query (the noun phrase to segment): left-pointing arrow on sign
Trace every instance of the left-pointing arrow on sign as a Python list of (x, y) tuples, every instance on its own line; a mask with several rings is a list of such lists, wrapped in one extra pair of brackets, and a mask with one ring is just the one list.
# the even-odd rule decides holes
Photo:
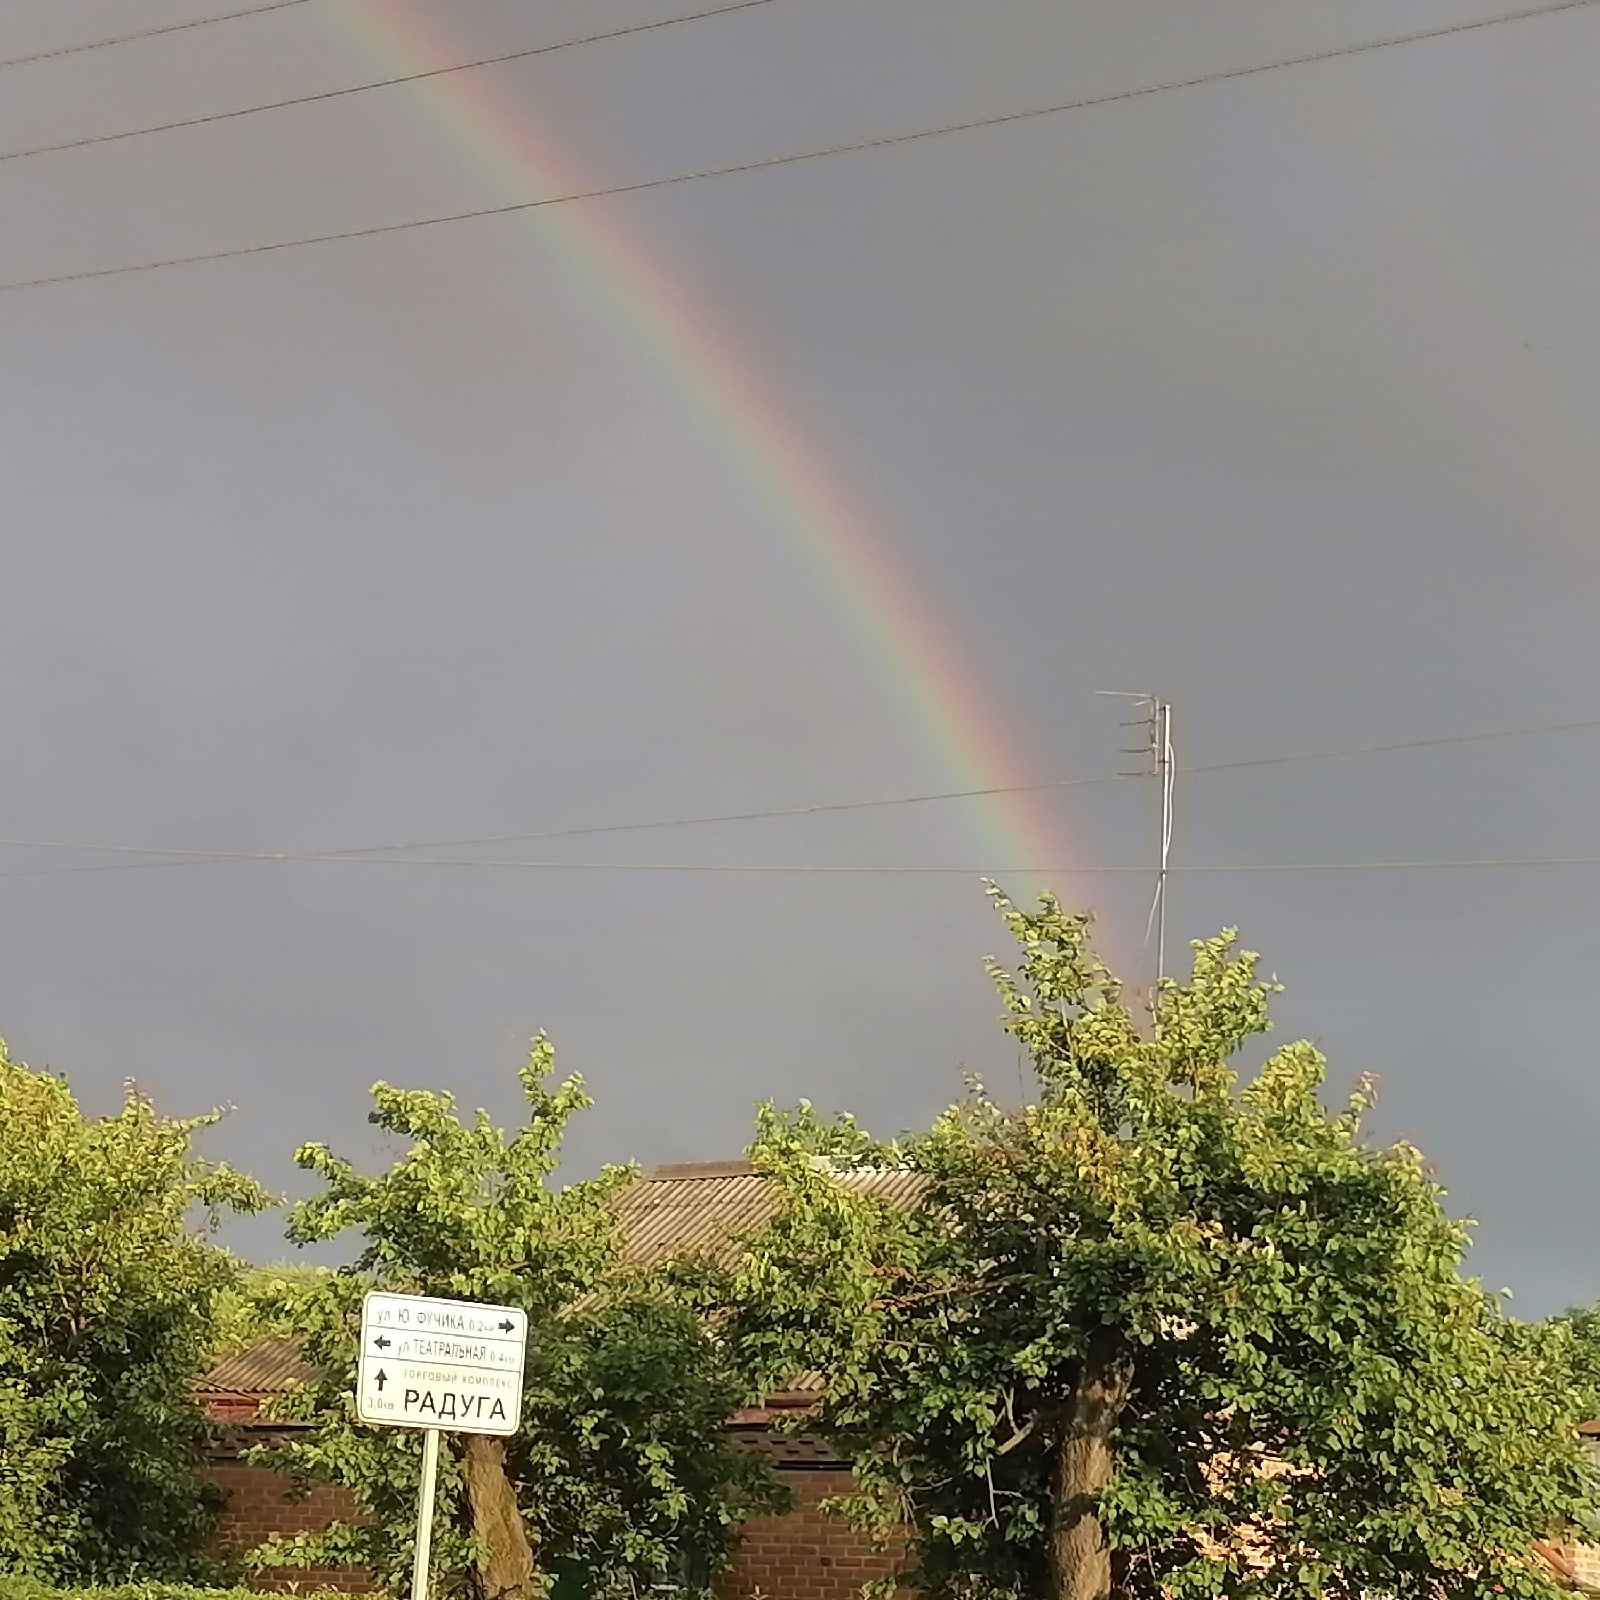
[(374, 1341), (375, 1346), (381, 1350), (386, 1349), (390, 1346), (391, 1342), (384, 1336), (380, 1334)]

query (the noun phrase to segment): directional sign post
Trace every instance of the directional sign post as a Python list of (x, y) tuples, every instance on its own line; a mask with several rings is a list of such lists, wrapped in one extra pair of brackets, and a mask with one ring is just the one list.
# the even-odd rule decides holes
[(526, 1313), (514, 1308), (373, 1292), (366, 1297), (363, 1307), (357, 1398), (357, 1417), (373, 1425), (508, 1435), (515, 1432), (519, 1422), (527, 1328)]
[(526, 1313), (510, 1307), (373, 1292), (363, 1302), (357, 1387), (357, 1416), (371, 1425), (424, 1430), (423, 1468), (413, 1580), (413, 1600), (426, 1599), (440, 1431), (512, 1435), (519, 1424), (527, 1333)]

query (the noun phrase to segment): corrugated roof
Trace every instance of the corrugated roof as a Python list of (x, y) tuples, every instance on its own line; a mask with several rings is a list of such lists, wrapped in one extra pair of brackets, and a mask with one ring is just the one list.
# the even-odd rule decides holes
[[(735, 1255), (738, 1239), (769, 1220), (776, 1206), (767, 1182), (748, 1161), (674, 1164), (658, 1168), (623, 1193), (618, 1202), (624, 1225), (626, 1257), (635, 1264), (651, 1264), (685, 1255), (703, 1255), (726, 1262)], [(844, 1182), (893, 1204), (913, 1204), (925, 1181), (919, 1174), (896, 1170), (877, 1170), (847, 1175)]]
[[(748, 1161), (679, 1163), (658, 1167), (619, 1196), (618, 1205), (623, 1226), (625, 1258), (632, 1264), (649, 1265), (690, 1254), (727, 1262), (735, 1257), (738, 1239), (770, 1219), (775, 1203), (766, 1181)], [(274, 1337), (232, 1353), (216, 1365), (195, 1387), (200, 1396), (260, 1397), (280, 1394), (315, 1376), (294, 1340)], [(895, 1204), (913, 1205), (925, 1182), (918, 1174), (894, 1170), (876, 1170), (847, 1175), (845, 1183)], [(808, 1372), (795, 1380), (791, 1392), (809, 1397), (823, 1391), (822, 1375)]]
[(303, 1356), (300, 1344), (292, 1338), (268, 1338), (229, 1354), (201, 1378), (196, 1386), (197, 1393), (208, 1396), (229, 1396), (254, 1397), (280, 1394), (315, 1378), (315, 1372)]

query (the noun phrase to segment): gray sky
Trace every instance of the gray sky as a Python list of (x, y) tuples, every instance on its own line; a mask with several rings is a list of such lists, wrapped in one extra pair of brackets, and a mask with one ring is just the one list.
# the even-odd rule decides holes
[[(940, 649), (1029, 752), (1021, 779), (1097, 776), (1124, 764), (1107, 687), (1157, 688), (1177, 701), (1182, 760), (1198, 763), (1599, 715), (1600, 324), (1592, 311), (1600, 169), (1600, 8), (872, 154), (592, 203), (701, 303), (850, 489), (880, 548), (947, 613)], [(610, 297), (583, 280), (554, 212), (0, 297), (0, 705), (8, 838), (298, 852), (920, 792), (973, 781), (941, 757), (728, 447)], [(366, 1088), (380, 1075), (514, 1112), (512, 1070), (540, 1026), (600, 1099), (574, 1140), (575, 1160), (721, 1157), (741, 1148), (760, 1097), (850, 1106), (886, 1132), (928, 1116), (974, 1067), (1005, 1089), (1018, 1073), (979, 962), (1004, 942), (974, 878), (550, 872), (242, 863), (0, 878), (0, 1026), (17, 1057), (64, 1070), (96, 1107), (134, 1075), (171, 1111), (237, 1105), (212, 1147), (289, 1188), (293, 1144), (312, 1136), (367, 1155)], [(1480, 1228), (1474, 1267), (1531, 1313), (1600, 1294), (1588, 1209), (1599, 1088), (1583, 1013), (1598, 953), (1591, 909), (1600, 869), (1184, 877), (1172, 901), (1178, 940), (1234, 923), (1286, 983), (1278, 1036), (1315, 1036), (1341, 1094), (1360, 1071), (1382, 1075), (1381, 1130), (1417, 1138)], [(481, 76), (595, 186), (1176, 78), (1488, 13), (1464, 0), (1084, 0), (782, 0), (741, 15), (494, 69)], [(474, 159), (406, 90), (0, 166), (0, 280), (214, 249), (530, 198), (537, 181)], [(1600, 734), (1580, 733), (1191, 778), (1179, 790), (1180, 863), (1590, 855)], [(387, 70), (337, 26), (356, 14), (428, 21), (440, 64), (696, 8), (663, 0), (310, 0), (277, 14), (3, 73), (0, 151), (336, 86)], [(1151, 785), (1109, 784), (1058, 796), (1054, 861), (1001, 860), (976, 802), (490, 850), (570, 860), (1087, 866), (1147, 861), (1155, 822)], [(208, 1), (8, 0), (0, 56), (228, 8)], [(1145, 882), (1080, 876), (1057, 884), (1097, 907), (1118, 956), (1141, 964)], [(108, 856), (6, 847), (0, 871), (110, 865)]]

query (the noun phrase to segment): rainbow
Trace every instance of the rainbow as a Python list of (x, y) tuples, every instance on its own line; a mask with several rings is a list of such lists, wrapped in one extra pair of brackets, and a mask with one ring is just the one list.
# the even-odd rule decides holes
[[(558, 249), (582, 293), (599, 304), (609, 324), (652, 365), (660, 382), (691, 409), (703, 434), (768, 511), (771, 525), (856, 640), (865, 667), (953, 790), (989, 790), (1037, 781), (1024, 735), (946, 616), (778, 392), (748, 361), (734, 336), (697, 303), (654, 245), (625, 226), (619, 205), (578, 204), (523, 217), (542, 245)], [(570, 156), (527, 104), (496, 88), (494, 71), (432, 79), (400, 90), (470, 167), (511, 201), (581, 190), (587, 184)], [(341, 44), (386, 76), (410, 74), (460, 57), (445, 36), (406, 0), (341, 0), (321, 9)], [(1071, 857), (1047, 791), (983, 795), (973, 803), (983, 850), (1000, 872), (1059, 875)]]

